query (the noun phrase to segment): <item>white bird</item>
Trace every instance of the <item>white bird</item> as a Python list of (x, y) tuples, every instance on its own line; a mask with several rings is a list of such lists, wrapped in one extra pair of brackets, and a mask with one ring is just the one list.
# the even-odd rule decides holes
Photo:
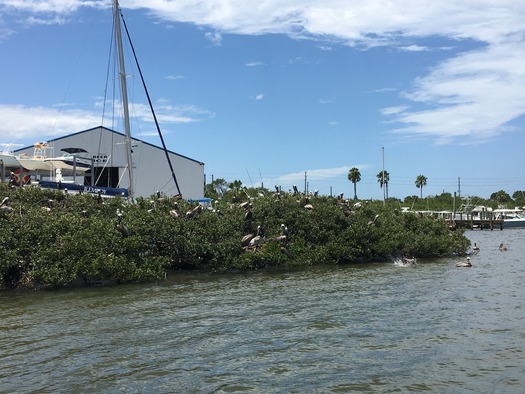
[(470, 267), (472, 266), (471, 262), (470, 257), (467, 257), (467, 261), (461, 261), (456, 263), (456, 267), (461, 267), (459, 268), (466, 267)]

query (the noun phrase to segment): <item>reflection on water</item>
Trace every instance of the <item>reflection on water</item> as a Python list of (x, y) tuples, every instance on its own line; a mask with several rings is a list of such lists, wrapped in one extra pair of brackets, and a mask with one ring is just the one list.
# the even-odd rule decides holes
[[(357, 391), (518, 392), (525, 390), (525, 368), (522, 361), (525, 348), (525, 318), (522, 284), (525, 280), (525, 265), (521, 256), (525, 241), (525, 230), (471, 231), (466, 233), (482, 250), (472, 258), (473, 268), (459, 269), (455, 267), (456, 258), (421, 261), (414, 267), (400, 267), (390, 263), (321, 268), (287, 272), (263, 271), (240, 275), (211, 276), (179, 274), (162, 283), (46, 292), (0, 293), (0, 392), (233, 392), (353, 392)], [(501, 241), (508, 245), (506, 253), (498, 250)]]

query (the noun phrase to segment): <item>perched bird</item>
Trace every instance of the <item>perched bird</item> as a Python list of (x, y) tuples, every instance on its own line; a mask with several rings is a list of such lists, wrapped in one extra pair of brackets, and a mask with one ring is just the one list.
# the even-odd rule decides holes
[(251, 233), (246, 235), (241, 238), (241, 246), (243, 247), (247, 247), (250, 243), (250, 242), (255, 236), (255, 234)]
[(471, 262), (470, 257), (466, 257), (467, 261), (461, 261), (456, 263), (456, 267), (461, 267), (459, 268), (466, 267), (470, 267), (472, 266)]
[(117, 218), (117, 224), (120, 224), (122, 220), (122, 217), (123, 215), (121, 210), (117, 208), (116, 212)]
[(281, 224), (281, 235), (277, 236), (274, 240), (281, 243), (283, 245), (287, 245), (288, 239), (288, 228), (284, 225), (286, 224)]
[(116, 230), (120, 232), (124, 238), (128, 237), (130, 235), (129, 231), (126, 226), (125, 226), (122, 224), (117, 224), (116, 226)]
[(374, 225), (377, 220), (379, 217), (379, 216), (377, 213), (372, 221), (371, 219), (367, 224), (369, 226)]
[(251, 209), (251, 207), (249, 207), (246, 211), (245, 215), (244, 216), (244, 220), (248, 221), (252, 219), (253, 215), (253, 213)]
[(292, 255), (283, 245), (280, 249), (281, 253), (285, 254), (289, 259), (292, 259)]
[(178, 203), (175, 201), (173, 205), (173, 209), (169, 211), (169, 213), (172, 217), (176, 219), (177, 218), (180, 216), (179, 207), (178, 208)]
[(9, 197), (5, 197), (0, 204), (0, 210), (5, 213), (10, 213), (13, 211), (12, 207), (9, 206)]
[(186, 212), (186, 218), (191, 218), (195, 217), (198, 213), (202, 211), (203, 208), (201, 204), (198, 205), (189, 211)]
[(12, 212), (13, 210), (13, 208), (7, 205), (2, 205), (1, 207), (0, 205), (0, 210), (5, 213), (8, 214)]

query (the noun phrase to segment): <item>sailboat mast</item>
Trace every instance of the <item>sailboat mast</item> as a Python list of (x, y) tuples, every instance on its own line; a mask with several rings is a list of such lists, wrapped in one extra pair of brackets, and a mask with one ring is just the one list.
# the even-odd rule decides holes
[(118, 0), (114, 0), (113, 3), (115, 23), (115, 31), (117, 44), (119, 64), (120, 84), (121, 88), (123, 112), (124, 114), (124, 123), (126, 140), (127, 160), (127, 166), (129, 182), (129, 195), (131, 200), (133, 200), (133, 190), (132, 157), (131, 135), (127, 91), (126, 77), (124, 60), (122, 40), (120, 20), (120, 12)]

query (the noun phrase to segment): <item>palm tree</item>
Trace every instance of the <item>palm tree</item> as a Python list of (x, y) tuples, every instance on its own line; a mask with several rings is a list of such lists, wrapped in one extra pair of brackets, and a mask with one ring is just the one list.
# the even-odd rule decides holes
[(427, 178), (423, 175), (418, 175), (415, 182), (416, 187), (420, 189), (420, 198), (422, 198), (422, 191), (423, 187), (427, 185)]
[(355, 167), (354, 167), (350, 169), (348, 173), (348, 179), (353, 183), (354, 189), (354, 200), (357, 200), (356, 187), (357, 181), (358, 183), (361, 179), (361, 175), (359, 169)]
[(389, 178), (389, 174), (386, 170), (382, 170), (384, 171), (380, 171), (377, 175), (377, 178), (381, 188), (385, 187), (386, 197), (388, 200), (388, 188)]

